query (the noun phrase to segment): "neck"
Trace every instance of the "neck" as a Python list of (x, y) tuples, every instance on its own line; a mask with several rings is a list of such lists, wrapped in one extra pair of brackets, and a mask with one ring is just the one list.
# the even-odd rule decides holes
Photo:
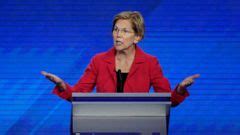
[(135, 55), (135, 45), (130, 46), (128, 49), (127, 49), (119, 51), (116, 52), (116, 58), (119, 60), (123, 59), (127, 58), (125, 59), (133, 58)]

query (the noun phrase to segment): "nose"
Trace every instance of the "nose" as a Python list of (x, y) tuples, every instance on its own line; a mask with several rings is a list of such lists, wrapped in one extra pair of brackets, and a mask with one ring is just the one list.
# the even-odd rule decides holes
[(119, 30), (116, 34), (117, 37), (121, 37), (120, 31)]
[(120, 30), (118, 30), (116, 34), (117, 37), (122, 37), (123, 36), (123, 32)]

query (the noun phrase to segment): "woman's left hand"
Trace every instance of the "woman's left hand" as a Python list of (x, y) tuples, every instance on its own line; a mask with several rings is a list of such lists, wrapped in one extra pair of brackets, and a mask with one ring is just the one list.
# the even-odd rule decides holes
[(186, 92), (186, 88), (194, 83), (194, 79), (201, 77), (200, 76), (200, 74), (194, 74), (194, 75), (187, 77), (178, 85), (177, 92), (178, 93), (182, 95)]
[(179, 84), (181, 88), (182, 87), (186, 87), (185, 88), (193, 84), (195, 79), (200, 77), (200, 74), (194, 74), (194, 75), (187, 77)]

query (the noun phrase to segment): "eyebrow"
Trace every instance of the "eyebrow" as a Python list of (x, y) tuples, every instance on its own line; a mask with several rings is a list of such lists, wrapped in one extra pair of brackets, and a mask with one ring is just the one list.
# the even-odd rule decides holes
[[(125, 28), (120, 28), (122, 29), (131, 30), (133, 28), (127, 28), (123, 27)], [(115, 25), (114, 28), (118, 28), (119, 30), (119, 27)]]

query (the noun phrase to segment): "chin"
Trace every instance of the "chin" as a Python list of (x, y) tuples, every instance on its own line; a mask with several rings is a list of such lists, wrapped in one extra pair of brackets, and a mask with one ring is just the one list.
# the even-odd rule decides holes
[(120, 51), (124, 49), (122, 46), (120, 46), (114, 45), (114, 47), (116, 51)]

